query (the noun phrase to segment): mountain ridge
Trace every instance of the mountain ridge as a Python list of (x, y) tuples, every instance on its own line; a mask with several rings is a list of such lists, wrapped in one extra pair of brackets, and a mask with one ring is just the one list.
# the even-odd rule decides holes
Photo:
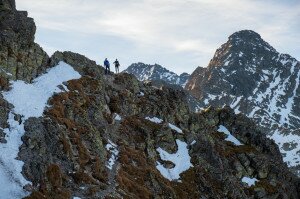
[[(104, 75), (104, 69), (93, 61), (82, 55), (71, 52), (56, 52), (50, 59), (30, 38), (22, 37), (16, 41), (19, 31), (11, 31), (11, 40), (1, 47), (4, 54), (3, 61), (11, 58), (12, 62), (2, 62), (1, 69), (9, 71), (0, 73), (0, 78), (5, 80), (5, 87), (1, 82), (0, 105), (0, 135), (3, 140), (0, 144), (0, 149), (14, 149), (13, 153), (0, 155), (0, 195), (6, 198), (46, 199), (95, 198), (225, 198), (299, 198), (299, 179), (289, 171), (281, 156), (277, 145), (271, 140), (250, 120), (241, 114), (237, 115), (227, 106), (221, 109), (211, 107), (198, 113), (190, 111), (185, 92), (165, 86), (159, 88), (151, 85), (151, 83), (138, 81), (133, 75), (127, 73)], [(8, 53), (12, 45), (17, 46), (14, 52), (29, 53), (31, 62)], [(6, 27), (12, 27), (20, 20), (15, 17), (18, 13), (12, 12), (13, 23), (9, 22)], [(28, 25), (30, 36), (35, 33), (30, 29), (34, 24), (32, 20)], [(30, 110), (23, 109), (23, 105), (30, 105)], [(22, 15), (22, 20), (27, 21), (27, 15)], [(6, 29), (0, 29), (0, 35), (6, 31)], [(21, 139), (12, 139), (15, 135)], [(27, 43), (24, 48), (20, 43)], [(32, 96), (33, 91), (38, 97)], [(37, 48), (34, 52), (32, 46)], [(15, 67), (14, 62), (19, 63)], [(33, 103), (35, 99), (39, 103)]]
[[(296, 167), (296, 173), (300, 174), (298, 172), (299, 159), (297, 159), (297, 151), (285, 150), (284, 145), (293, 145), (294, 149), (300, 150), (299, 146), (292, 144), (297, 140), (297, 136), (291, 140), (284, 136), (284, 132), (290, 131), (291, 136), (294, 134), (299, 126), (299, 121), (298, 116), (300, 113), (298, 109), (299, 99), (299, 94), (300, 62), (286, 54), (280, 54), (257, 34), (252, 31), (241, 31), (230, 36), (227, 42), (218, 49), (206, 70), (202, 71), (196, 71), (190, 76), (193, 76), (186, 85), (186, 89), (203, 102), (203, 106), (210, 104), (216, 106), (228, 105), (235, 109), (236, 113), (240, 112), (257, 121), (268, 131), (269, 136), (277, 140), (283, 155), (289, 156), (288, 153), (293, 153), (295, 157), (284, 158), (291, 167)], [(280, 139), (287, 140), (282, 142)], [(275, 131), (279, 128), (281, 130)]]
[(156, 81), (160, 80), (164, 81), (169, 84), (178, 85), (182, 86), (180, 87), (185, 87), (189, 77), (189, 73), (183, 73), (179, 75), (175, 74), (177, 73), (172, 72), (158, 64), (150, 65), (152, 64), (145, 64), (141, 62), (137, 62), (139, 63), (134, 63), (132, 64), (126, 69), (123, 71), (132, 74), (136, 76), (138, 80), (142, 81), (149, 80)]

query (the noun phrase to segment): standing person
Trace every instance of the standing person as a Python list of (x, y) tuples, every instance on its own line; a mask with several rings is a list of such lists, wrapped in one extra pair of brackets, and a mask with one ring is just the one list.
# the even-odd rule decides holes
[(115, 67), (116, 74), (120, 73), (119, 72), (119, 68), (120, 64), (118, 60), (116, 59), (114, 63)]
[(110, 74), (110, 64), (107, 58), (105, 58), (104, 64), (105, 68), (105, 72), (106, 76), (108, 74)]

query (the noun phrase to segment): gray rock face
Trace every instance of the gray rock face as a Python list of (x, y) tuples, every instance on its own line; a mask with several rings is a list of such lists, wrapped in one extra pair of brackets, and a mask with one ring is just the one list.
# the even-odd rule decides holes
[[(192, 74), (190, 79), (186, 86), (189, 91), (202, 102), (203, 107), (210, 105), (217, 106), (222, 106), (227, 105), (232, 107), (236, 113), (242, 113), (258, 122), (265, 130), (268, 135), (278, 144), (286, 162), (292, 168), (296, 168), (295, 172), (300, 175), (298, 168), (300, 161), (300, 146), (298, 142), (299, 138), (298, 130), (300, 126), (300, 112), (299, 108), (300, 102), (300, 91), (299, 87), (300, 71), (300, 63), (295, 59), (288, 55), (279, 53), (256, 33), (245, 29), (230, 36), (228, 41), (219, 48), (207, 68), (199, 68)], [(283, 147), (290, 143), (293, 147)]]
[(1, 11), (8, 10), (16, 10), (16, 5), (14, 0), (1, 0), (0, 5), (0, 9)]
[(182, 87), (184, 87), (189, 77), (189, 74), (185, 73), (183, 73), (179, 76), (173, 72), (170, 71), (157, 64), (153, 65), (149, 65), (142, 63), (135, 63), (128, 67), (124, 72), (126, 72), (132, 74), (136, 76), (138, 80), (143, 81), (147, 80), (156, 81), (163, 81), (169, 84), (174, 85), (178, 85)]
[(36, 29), (33, 19), (28, 17), (26, 11), (17, 11), (15, 5), (15, 1), (11, 0), (5, 0), (1, 1), (0, 8), (1, 12), (0, 13), (0, 76), (3, 78), (15, 79), (19, 79), (24, 80), (29, 82), (38, 75), (42, 73), (46, 70), (48, 63), (48, 56), (42, 49), (38, 44), (34, 43), (34, 36)]
[(68, 51), (62, 52), (57, 51), (51, 56), (50, 61), (50, 65), (53, 66), (57, 65), (59, 63), (58, 62), (62, 61), (72, 66), (81, 74), (89, 75), (93, 77), (97, 77), (99, 78), (104, 74), (104, 70), (102, 66), (97, 65), (95, 61), (91, 60), (84, 56), (77, 53), (72, 52)]

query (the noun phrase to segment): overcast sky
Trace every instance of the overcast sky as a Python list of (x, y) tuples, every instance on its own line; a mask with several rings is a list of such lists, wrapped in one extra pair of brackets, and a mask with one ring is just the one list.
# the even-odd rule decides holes
[(112, 60), (119, 57), (122, 69), (135, 62), (143, 62), (149, 64), (157, 63), (177, 73), (187, 72), (191, 73), (197, 66), (207, 66), (215, 51), (219, 46), (227, 41), (228, 36), (239, 30), (250, 29), (258, 32), (261, 36), (281, 53), (287, 53), (300, 60), (300, 0), (179, 0), (16, 0), (18, 10), (28, 10), (30, 17), (34, 17), (37, 27), (36, 41), (50, 54), (57, 50), (69, 50), (83, 54), (99, 63), (106, 57)]

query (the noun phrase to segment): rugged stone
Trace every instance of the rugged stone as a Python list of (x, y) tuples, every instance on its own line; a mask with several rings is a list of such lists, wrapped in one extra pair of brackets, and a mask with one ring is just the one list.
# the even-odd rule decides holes
[(48, 56), (38, 44), (34, 43), (34, 36), (36, 29), (33, 19), (28, 17), (27, 11), (17, 11), (15, 5), (15, 1), (11, 0), (2, 0), (0, 4), (0, 73), (1, 78), (19, 79), (24, 80), (30, 82), (34, 78), (45, 71), (48, 66)]
[(7, 143), (6, 139), (5, 138), (5, 134), (1, 128), (0, 131), (0, 143)]
[(50, 61), (50, 65), (53, 66), (57, 65), (59, 63), (58, 62), (62, 61), (68, 64), (73, 66), (80, 74), (85, 74), (90, 76), (99, 78), (104, 74), (104, 70), (102, 66), (97, 65), (95, 61), (89, 59), (83, 55), (77, 54), (79, 53), (74, 53), (69, 51), (61, 52), (57, 51), (51, 56)]
[(0, 95), (0, 128), (7, 128), (8, 126), (7, 121), (9, 112), (12, 107), (10, 104), (5, 101), (2, 97), (2, 95)]
[(13, 11), (16, 10), (16, 5), (14, 0), (1, 0), (0, 5), (0, 11), (4, 11), (9, 10)]

